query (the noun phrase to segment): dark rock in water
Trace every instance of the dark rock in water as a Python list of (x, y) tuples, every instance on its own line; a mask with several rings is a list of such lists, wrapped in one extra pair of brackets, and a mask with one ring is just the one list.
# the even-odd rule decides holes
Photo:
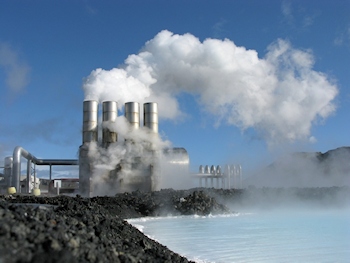
[(215, 214), (216, 213), (228, 213), (229, 209), (223, 205), (217, 203), (215, 199), (202, 191), (194, 191), (193, 193), (176, 201), (175, 202), (175, 206), (176, 210), (185, 215), (197, 214), (198, 215), (207, 215), (211, 213)]
[(61, 196), (53, 197), (38, 197), (17, 195), (13, 197), (5, 196), (0, 197), (0, 263), (15, 262), (188, 262), (187, 259), (171, 251), (164, 246), (148, 238), (122, 219), (137, 217), (152, 216), (171, 214), (205, 214), (228, 212), (227, 208), (217, 203), (214, 198), (201, 191), (176, 191), (169, 189), (161, 191), (145, 193), (139, 192), (119, 194), (113, 197), (97, 197), (89, 198)]
[[(124, 217), (130, 215), (143, 216), (143, 214), (133, 209), (131, 203), (112, 202), (113, 198), (101, 197), (92, 198), (70, 197), (61, 196), (57, 197), (39, 197), (18, 196), (14, 199), (0, 198), (0, 262), (123, 262), (188, 262), (187, 259), (171, 251), (164, 246), (148, 238), (117, 215)], [(55, 206), (33, 206), (32, 203), (40, 203), (51, 204)], [(106, 207), (101, 204), (108, 199)], [(117, 205), (113, 210), (113, 203)], [(110, 213), (107, 208), (112, 208)]]
[(195, 189), (175, 191), (171, 189), (145, 193), (137, 191), (132, 193), (118, 194), (112, 197), (97, 197), (89, 198), (61, 196), (54, 197), (14, 196), (0, 196), (0, 263), (23, 262), (166, 262), (188, 262), (187, 259), (171, 251), (166, 247), (150, 239), (128, 223), (123, 219), (148, 216), (191, 214), (205, 215), (230, 212), (224, 204), (232, 208), (245, 208), (260, 204), (264, 207), (281, 204), (285, 207), (290, 205), (289, 201), (291, 196), (303, 202), (318, 203), (322, 206), (334, 207), (350, 203), (350, 188), (331, 187), (333, 188), (293, 188), (285, 189), (281, 188), (241, 189)]

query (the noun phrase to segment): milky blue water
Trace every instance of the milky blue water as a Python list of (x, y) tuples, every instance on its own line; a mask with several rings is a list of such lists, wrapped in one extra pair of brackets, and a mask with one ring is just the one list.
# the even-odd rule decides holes
[(350, 262), (350, 210), (313, 210), (307, 211), (248, 212), (218, 216), (190, 216), (133, 219), (128, 221), (148, 236), (166, 246), (173, 251), (197, 262), (332, 262)]

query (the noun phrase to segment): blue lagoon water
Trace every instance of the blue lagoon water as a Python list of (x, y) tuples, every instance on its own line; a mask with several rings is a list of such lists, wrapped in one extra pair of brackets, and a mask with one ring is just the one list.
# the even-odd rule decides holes
[(187, 216), (132, 219), (127, 221), (140, 229), (143, 233), (174, 251), (196, 262), (331, 262), (350, 262), (350, 210), (304, 210), (298, 211), (245, 212), (227, 215), (209, 216)]

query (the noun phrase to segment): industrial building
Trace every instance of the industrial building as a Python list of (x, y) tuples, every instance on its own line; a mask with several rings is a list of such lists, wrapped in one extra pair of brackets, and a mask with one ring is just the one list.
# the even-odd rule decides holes
[[(201, 187), (205, 181), (205, 187), (236, 188), (241, 188), (241, 166), (226, 167), (222, 173), (220, 166), (200, 167), (199, 172), (190, 176), (189, 169), (189, 157), (185, 148), (159, 147), (160, 138), (158, 132), (158, 104), (153, 102), (144, 103), (142, 108), (143, 118), (143, 126), (140, 125), (141, 113), (139, 102), (127, 102), (124, 106), (124, 118), (120, 119), (127, 121), (122, 134), (118, 134), (118, 126), (124, 123), (118, 121), (118, 106), (116, 101), (103, 101), (100, 113), (98, 100), (85, 100), (83, 106), (82, 143), (79, 148), (79, 159), (41, 159), (37, 158), (26, 150), (19, 146), (14, 149), (13, 156), (6, 157), (4, 161), (4, 172), (0, 179), (0, 189), (7, 189), (9, 193), (28, 193), (40, 194), (39, 183), (36, 177), (36, 173), (32, 174), (32, 165), (46, 165), (50, 167), (49, 181), (44, 180), (42, 185), (49, 194), (54, 194), (73, 192), (88, 197), (98, 195), (112, 194), (137, 190), (148, 191), (155, 191), (164, 188), (176, 188), (176, 182), (182, 181), (184, 186), (191, 186), (186, 180), (198, 180)], [(52, 179), (52, 166), (59, 165), (79, 165), (79, 178)], [(27, 172), (25, 180), (21, 180), (21, 158), (27, 159)]]

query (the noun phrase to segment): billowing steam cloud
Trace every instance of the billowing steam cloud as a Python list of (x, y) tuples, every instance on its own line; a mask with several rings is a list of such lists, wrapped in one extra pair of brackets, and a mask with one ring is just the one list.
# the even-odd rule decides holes
[[(92, 181), (95, 186), (94, 195), (105, 194), (114, 194), (117, 188), (120, 192), (129, 191), (128, 185), (135, 176), (142, 176), (145, 171), (143, 169), (146, 167), (154, 166), (154, 169), (158, 169), (162, 156), (162, 150), (166, 148), (170, 147), (170, 142), (161, 140), (161, 138), (152, 133), (148, 128), (142, 127), (138, 129), (130, 129), (130, 125), (124, 116), (118, 116), (115, 122), (108, 122), (103, 124), (103, 128), (107, 128), (111, 131), (118, 132), (118, 142), (110, 144), (107, 148), (101, 147), (95, 142), (89, 143), (89, 156), (94, 167)], [(163, 187), (158, 174), (152, 177), (152, 188)], [(111, 183), (110, 179), (116, 176), (109, 172), (114, 171), (118, 169), (118, 176), (119, 181)], [(140, 168), (132, 168), (136, 163), (140, 164)], [(117, 165), (122, 165), (122, 169), (119, 170)], [(119, 185), (121, 179), (123, 182), (123, 186)]]
[(230, 40), (207, 39), (202, 42), (191, 34), (178, 35), (165, 30), (159, 33), (151, 40), (147, 42), (139, 54), (130, 55), (126, 60), (123, 68), (115, 68), (111, 70), (96, 69), (86, 78), (83, 87), (85, 94), (85, 99), (93, 99), (101, 101), (114, 99), (121, 105), (128, 101), (156, 101), (159, 105), (161, 118), (173, 119), (181, 115), (176, 96), (183, 92), (195, 95), (198, 99), (198, 103), (207, 111), (217, 118), (215, 125), (225, 123), (236, 126), (242, 129), (253, 128), (270, 143), (305, 139), (309, 137), (311, 126), (320, 119), (326, 118), (335, 111), (334, 99), (338, 92), (335, 84), (331, 82), (325, 74), (313, 70), (314, 59), (310, 51), (294, 49), (289, 42), (280, 39), (270, 45), (264, 58), (259, 58), (256, 51), (237, 46)]

